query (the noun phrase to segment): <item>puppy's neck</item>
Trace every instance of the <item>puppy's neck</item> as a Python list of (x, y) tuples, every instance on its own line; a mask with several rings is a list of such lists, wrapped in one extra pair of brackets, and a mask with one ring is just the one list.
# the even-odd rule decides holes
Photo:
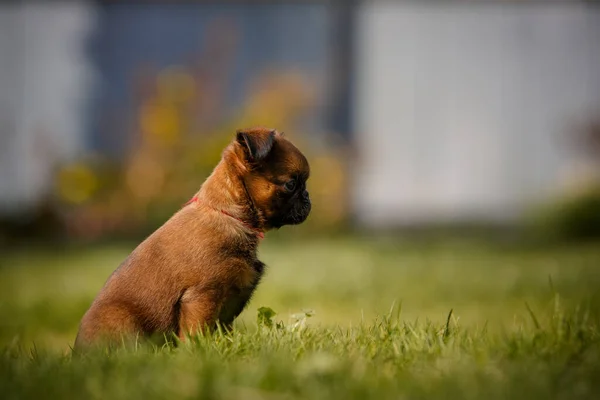
[(260, 231), (264, 231), (264, 220), (261, 214), (261, 211), (256, 208), (244, 182), (244, 170), (241, 170), (239, 166), (224, 157), (203, 184), (196, 196), (198, 202), (202, 204), (231, 216), (243, 222), (255, 230)]

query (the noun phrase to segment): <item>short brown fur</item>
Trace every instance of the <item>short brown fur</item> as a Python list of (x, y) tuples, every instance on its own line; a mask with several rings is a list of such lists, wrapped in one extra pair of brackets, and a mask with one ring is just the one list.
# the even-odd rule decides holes
[[(181, 338), (205, 328), (213, 328), (218, 321), (228, 328), (247, 304), (263, 274), (264, 264), (257, 259), (258, 233), (289, 224), (301, 223), (310, 212), (310, 202), (304, 185), (310, 171), (307, 160), (297, 148), (276, 131), (264, 128), (254, 128), (238, 132), (235, 140), (225, 148), (221, 161), (204, 183), (192, 202), (177, 212), (163, 225), (140, 244), (112, 274), (82, 319), (74, 348), (80, 348), (95, 343), (102, 343), (158, 333), (175, 333)], [(284, 183), (296, 178), (303, 185), (292, 193)]]

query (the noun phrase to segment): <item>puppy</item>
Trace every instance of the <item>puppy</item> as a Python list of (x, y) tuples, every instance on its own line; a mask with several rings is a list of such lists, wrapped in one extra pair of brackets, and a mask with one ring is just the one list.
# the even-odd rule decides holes
[(267, 230), (302, 223), (308, 216), (312, 207), (306, 185), (310, 170), (307, 159), (294, 145), (275, 130), (263, 128), (238, 130), (234, 140), (225, 148), (221, 160), (193, 198), (163, 225), (140, 244), (112, 274), (83, 318), (75, 342), (75, 349), (98, 343), (119, 342), (125, 338), (165, 333), (175, 333), (181, 338), (215, 326), (216, 321), (228, 328), (245, 307), (263, 274), (264, 265), (257, 257), (257, 246)]

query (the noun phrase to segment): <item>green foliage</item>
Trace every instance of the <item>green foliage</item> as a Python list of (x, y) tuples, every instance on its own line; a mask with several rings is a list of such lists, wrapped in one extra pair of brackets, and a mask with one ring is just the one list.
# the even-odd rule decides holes
[(586, 240), (600, 238), (600, 187), (593, 187), (580, 194), (559, 200), (543, 208), (535, 215), (532, 226), (533, 230), (537, 236), (544, 239), (573, 241), (576, 240)]
[(269, 328), (273, 328), (273, 322), (272, 320), (276, 313), (274, 310), (268, 307), (260, 307), (257, 311), (257, 324), (259, 327), (262, 326)]
[(232, 140), (237, 129), (253, 126), (267, 126), (283, 131), (305, 154), (311, 164), (311, 178), (308, 184), (314, 204), (310, 219), (299, 229), (311, 231), (337, 228), (345, 220), (347, 212), (346, 195), (346, 170), (344, 149), (339, 146), (322, 144), (333, 137), (329, 132), (319, 132), (320, 140), (316, 141), (304, 132), (301, 124), (311, 107), (315, 107), (310, 81), (300, 74), (287, 71), (274, 71), (258, 76), (246, 100), (234, 114), (216, 118), (215, 113), (222, 105), (212, 103), (223, 97), (217, 95), (213, 97), (197, 91), (195, 87), (213, 86), (214, 82), (202, 82), (203, 77), (195, 75), (187, 68), (166, 68), (145, 81), (149, 88), (138, 99), (132, 119), (137, 122), (121, 135), (131, 144), (124, 156), (116, 159), (101, 155), (85, 155), (80, 159), (57, 169), (54, 202), (69, 237), (91, 241), (107, 238), (139, 238), (147, 235), (163, 223), (195, 194), (221, 158), (223, 150)]

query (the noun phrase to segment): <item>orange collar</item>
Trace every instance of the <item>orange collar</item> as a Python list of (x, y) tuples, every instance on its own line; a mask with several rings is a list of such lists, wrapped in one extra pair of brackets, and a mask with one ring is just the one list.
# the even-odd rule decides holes
[[(255, 228), (238, 218), (223, 210), (217, 210), (219, 211), (223, 214), (228, 216), (240, 222), (246, 227), (251, 230), (255, 232), (260, 239), (264, 239), (265, 235), (263, 231)], [(183, 207), (184, 207), (190, 204), (198, 201), (198, 196), (194, 196), (183, 205)]]

